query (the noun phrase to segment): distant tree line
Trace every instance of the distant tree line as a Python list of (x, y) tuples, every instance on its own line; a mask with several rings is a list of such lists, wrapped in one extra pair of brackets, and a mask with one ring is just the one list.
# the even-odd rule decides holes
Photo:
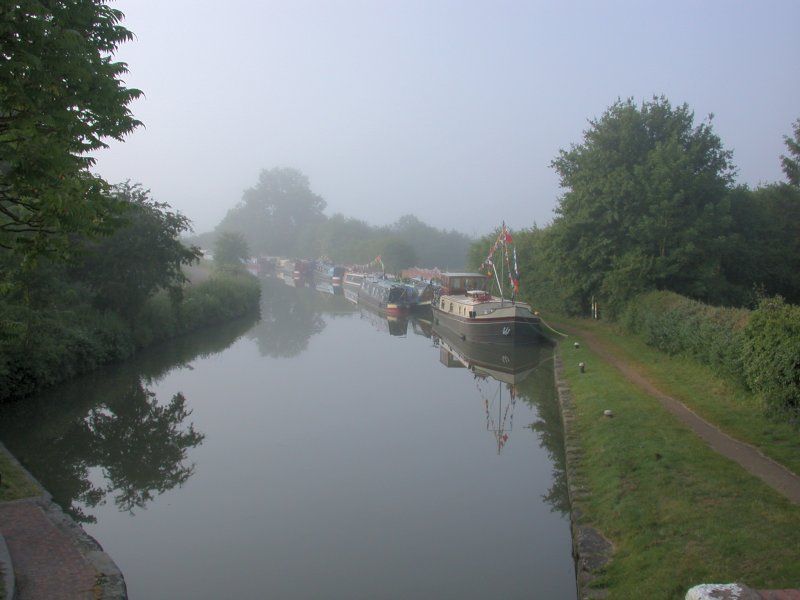
[[(524, 292), (535, 305), (558, 309), (571, 314), (587, 314), (594, 299), (608, 317), (618, 313), (632, 298), (651, 290), (667, 290), (714, 305), (753, 306), (761, 296), (781, 295), (790, 303), (800, 303), (800, 184), (797, 177), (800, 160), (800, 120), (794, 124), (792, 136), (786, 136), (787, 154), (780, 158), (788, 181), (763, 185), (755, 189), (734, 184), (735, 169), (731, 155), (712, 128), (711, 117), (698, 125), (688, 105), (673, 107), (665, 97), (656, 97), (637, 106), (632, 100), (617, 101), (598, 119), (590, 121), (580, 143), (560, 152), (551, 165), (559, 175), (563, 193), (558, 202), (555, 219), (547, 227), (533, 227), (515, 232)], [(472, 266), (479, 265), (493, 236), (489, 236), (475, 243), (469, 252)]]
[(274, 168), (261, 172), (257, 184), (244, 192), (241, 202), (230, 210), (214, 232), (191, 238), (193, 242), (213, 249), (219, 236), (228, 236), (223, 247), (230, 248), (230, 234), (241, 234), (251, 252), (257, 255), (263, 255), (311, 258), (326, 256), (337, 262), (350, 263), (366, 263), (380, 254), (388, 270), (395, 271), (415, 265), (456, 269), (464, 268), (468, 250), (473, 240), (466, 235), (453, 230), (447, 232), (428, 225), (412, 215), (403, 216), (394, 224), (381, 227), (370, 225), (363, 221), (338, 214), (328, 217), (323, 213), (327, 203), (311, 190), (309, 179), (295, 168)]

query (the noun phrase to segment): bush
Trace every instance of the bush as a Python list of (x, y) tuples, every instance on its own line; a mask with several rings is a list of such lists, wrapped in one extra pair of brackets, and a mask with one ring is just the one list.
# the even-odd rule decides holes
[(628, 330), (641, 336), (649, 344), (671, 355), (684, 354), (692, 357), (707, 365), (720, 369), (727, 375), (742, 378), (743, 347), (746, 335), (745, 330), (751, 312), (744, 309), (714, 307), (670, 292), (660, 291), (647, 293), (634, 298), (622, 312), (621, 322)]
[(670, 354), (682, 354), (692, 357), (737, 379), (761, 399), (767, 413), (777, 417), (787, 415), (794, 421), (800, 424), (800, 307), (788, 304), (780, 297), (763, 299), (755, 311), (710, 306), (670, 292), (650, 292), (634, 299), (622, 313), (621, 322), (628, 331), (640, 335), (646, 343)]
[(800, 307), (787, 304), (779, 297), (762, 300), (752, 316), (746, 328), (746, 338), (743, 348), (743, 358), (744, 374), (748, 387), (759, 396), (770, 413), (788, 413), (795, 422), (800, 422)]
[(248, 274), (230, 275), (216, 275), (204, 282), (185, 288), (182, 297), (162, 291), (150, 297), (131, 325), (115, 312), (97, 310), (88, 305), (78, 305), (69, 310), (48, 309), (32, 310), (11, 302), (0, 304), (0, 400), (28, 395), (38, 390), (69, 379), (107, 363), (124, 359), (132, 355), (136, 349), (206, 326), (227, 321), (257, 310), (260, 296), (260, 285), (257, 279)]

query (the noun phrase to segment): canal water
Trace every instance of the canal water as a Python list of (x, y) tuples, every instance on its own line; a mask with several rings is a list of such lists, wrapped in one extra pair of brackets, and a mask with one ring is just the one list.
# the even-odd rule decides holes
[(131, 599), (182, 598), (380, 599), (576, 598), (564, 470), (562, 432), (553, 379), (552, 350), (547, 345), (494, 352), (449, 338), (425, 319), (390, 320), (350, 304), (345, 297), (265, 280), (260, 319), (243, 320), (150, 349), (127, 363), (102, 370), (34, 398), (0, 407), (0, 439), (103, 547), (122, 569)]

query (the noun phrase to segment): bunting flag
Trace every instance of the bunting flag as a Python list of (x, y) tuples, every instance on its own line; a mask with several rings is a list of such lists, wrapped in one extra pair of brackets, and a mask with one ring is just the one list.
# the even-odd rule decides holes
[[(486, 270), (487, 274), (491, 276), (493, 271), (496, 271), (494, 256), (498, 250), (502, 250), (501, 266), (504, 262), (508, 272), (509, 282), (513, 290), (514, 297), (519, 293), (519, 281), (520, 277), (515, 246), (509, 252), (509, 245), (513, 244), (513, 235), (503, 222), (501, 229), (490, 250), (486, 258), (481, 265), (481, 270)], [(513, 269), (510, 263), (513, 256)]]
[(353, 269), (364, 272), (369, 271), (372, 267), (379, 266), (383, 272), (385, 271), (385, 267), (382, 261), (381, 255), (377, 255), (373, 260), (368, 263), (364, 265), (354, 265)]

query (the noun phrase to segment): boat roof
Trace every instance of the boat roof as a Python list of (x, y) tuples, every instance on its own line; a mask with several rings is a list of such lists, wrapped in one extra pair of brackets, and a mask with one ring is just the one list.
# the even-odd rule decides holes
[(366, 283), (371, 283), (390, 288), (395, 287), (405, 287), (404, 283), (393, 280), (372, 278), (367, 278)]
[(442, 295), (441, 298), (448, 298), (448, 301), (459, 303), (463, 305), (482, 305), (494, 303), (499, 304), (503, 303), (506, 306), (512, 306), (512, 305), (531, 309), (530, 304), (517, 300), (512, 301), (510, 298), (502, 298), (491, 294), (489, 299), (483, 300), (474, 296), (470, 296), (459, 294), (451, 294), (449, 295)]
[(480, 273), (472, 272), (446, 272), (441, 274), (444, 277), (475, 277), (488, 278), (488, 276), (484, 274)]

